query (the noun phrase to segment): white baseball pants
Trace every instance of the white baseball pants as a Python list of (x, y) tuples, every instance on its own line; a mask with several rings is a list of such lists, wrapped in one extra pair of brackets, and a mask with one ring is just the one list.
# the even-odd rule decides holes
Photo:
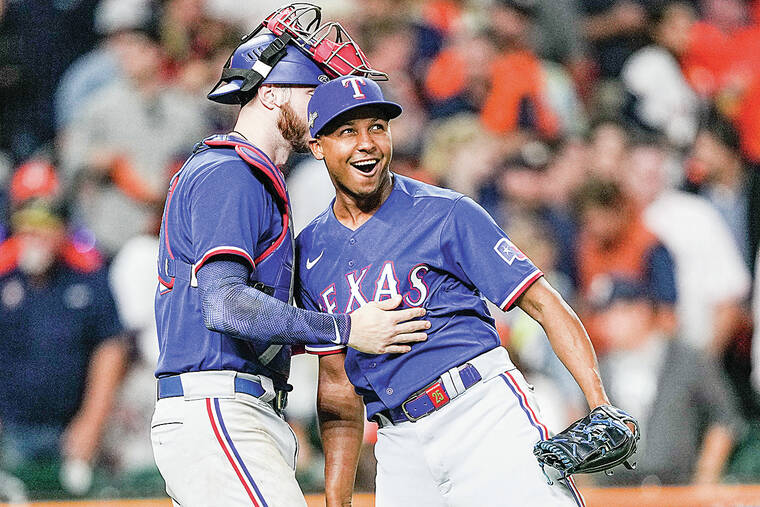
[(208, 371), (200, 375), (182, 374), (184, 396), (161, 399), (157, 402), (151, 425), (151, 438), (156, 463), (166, 483), (167, 492), (176, 506), (189, 507), (247, 506), (264, 507), (305, 507), (306, 503), (295, 477), (295, 467), (297, 455), (297, 441), (290, 427), (274, 410), (270, 405), (248, 394), (235, 393), (230, 382), (209, 382)]
[(535, 443), (540, 439), (547, 438), (548, 430), (543, 423), (531, 387), (507, 357), (506, 350), (488, 353), (488, 361), (498, 361), (496, 365), (478, 365), (478, 371), (489, 370), (496, 373), (485, 373), (484, 379), (435, 412), (415, 422), (405, 422), (380, 428), (375, 451), (378, 464), (376, 483), (376, 507), (414, 506), (419, 507), (465, 507), (584, 506), (583, 499), (572, 480), (558, 482), (556, 471), (547, 467), (546, 471), (553, 477), (553, 485), (549, 485), (532, 451)]

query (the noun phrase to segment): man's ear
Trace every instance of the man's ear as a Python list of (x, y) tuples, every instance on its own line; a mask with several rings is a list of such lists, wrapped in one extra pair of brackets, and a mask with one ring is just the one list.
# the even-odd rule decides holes
[(291, 89), (287, 87), (280, 87), (268, 85), (261, 85), (258, 91), (257, 96), (258, 99), (263, 106), (268, 109), (279, 108), (290, 100)]
[(322, 146), (318, 138), (311, 138), (308, 143), (309, 148), (313, 156), (318, 160), (324, 160), (324, 155), (323, 151)]

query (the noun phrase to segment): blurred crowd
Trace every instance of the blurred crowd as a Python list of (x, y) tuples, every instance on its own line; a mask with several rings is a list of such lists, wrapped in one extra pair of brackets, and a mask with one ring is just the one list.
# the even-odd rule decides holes
[[(596, 485), (674, 484), (760, 481), (760, 276), (756, 276), (760, 238), (760, 0), (323, 0), (323, 16), (340, 20), (364, 49), (371, 64), (389, 74), (384, 94), (404, 107), (404, 114), (391, 123), (395, 144), (393, 171), (468, 194), (485, 207), (579, 313), (596, 347), (611, 402), (638, 416), (643, 432), (637, 469), (589, 479)], [(154, 465), (148, 435), (155, 394), (153, 371), (157, 355), (153, 309), (158, 229), (168, 180), (202, 137), (231, 130), (237, 110), (205, 100), (228, 56), (247, 32), (283, 2), (268, 0), (0, 0), (0, 358), (0, 500), (81, 496), (160, 496), (164, 486)], [(504, 346), (537, 390), (548, 425), (558, 431), (587, 410), (576, 384), (551, 351), (540, 327), (518, 309), (505, 314), (493, 309)], [(301, 442), (298, 476), (305, 491), (321, 491), (323, 477), (315, 404), (317, 358), (302, 356), (293, 359), (293, 392), (287, 414)], [(334, 192), (322, 164), (298, 154), (285, 167), (298, 230), (329, 204)], [(368, 423), (356, 489), (372, 489), (374, 427)]]

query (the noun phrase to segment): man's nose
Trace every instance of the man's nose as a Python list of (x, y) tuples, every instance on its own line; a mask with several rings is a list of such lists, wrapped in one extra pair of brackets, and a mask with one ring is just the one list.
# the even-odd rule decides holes
[(357, 141), (357, 149), (363, 151), (368, 152), (375, 151), (376, 147), (375, 141), (368, 131), (362, 129), (359, 133)]

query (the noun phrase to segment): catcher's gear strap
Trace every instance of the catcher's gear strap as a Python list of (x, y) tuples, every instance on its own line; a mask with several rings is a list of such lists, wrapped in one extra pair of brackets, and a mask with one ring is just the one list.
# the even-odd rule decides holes
[(280, 171), (258, 148), (229, 136), (217, 136), (203, 141), (204, 144), (210, 147), (223, 147), (234, 148), (235, 152), (253, 168), (257, 169), (271, 184), (271, 189), (282, 215), (282, 231), (278, 237), (264, 252), (254, 259), (254, 263), (258, 264), (276, 250), (284, 240), (290, 226), (290, 215), (289, 198), (286, 190), (285, 181)]
[(286, 44), (292, 40), (291, 34), (283, 33), (270, 43), (261, 53), (254, 64), (252, 69), (233, 68), (227, 67), (223, 68), (220, 80), (243, 79), (239, 92), (242, 96), (240, 101), (241, 103), (248, 102), (246, 96), (253, 92), (257, 87), (268, 75), (271, 70), (282, 58), (287, 53)]
[[(268, 158), (264, 153), (254, 146), (227, 135), (219, 135), (205, 139), (197, 145), (193, 152), (193, 156), (207, 148), (233, 148), (238, 155), (259, 173), (263, 175), (268, 183), (267, 188), (274, 198), (282, 217), (282, 230), (279, 235), (267, 249), (254, 259), (249, 259), (247, 254), (243, 255), (250, 261), (253, 268), (272, 254), (279, 248), (287, 236), (288, 231), (291, 226), (289, 201), (284, 178), (279, 170)], [(168, 281), (162, 278), (160, 272), (158, 277), (159, 281), (165, 288), (162, 294), (172, 290), (177, 276), (184, 281), (189, 282), (192, 287), (197, 287), (196, 274), (207, 258), (203, 258), (200, 262), (191, 265), (175, 258), (172, 252), (168, 236), (164, 233), (170, 259), (165, 262), (164, 271), (169, 277)], [(166, 218), (182, 168), (173, 177), (167, 197), (166, 209), (164, 215), (163, 224), (166, 228)], [(261, 287), (256, 287), (265, 292), (269, 292), (268, 285)], [(291, 289), (294, 282), (291, 275)]]

